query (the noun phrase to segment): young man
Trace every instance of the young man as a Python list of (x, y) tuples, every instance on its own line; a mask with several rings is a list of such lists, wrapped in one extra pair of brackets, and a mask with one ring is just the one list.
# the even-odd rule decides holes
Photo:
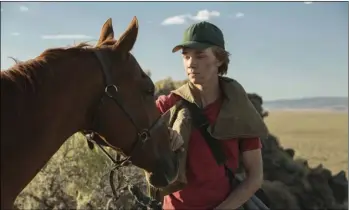
[(263, 168), (261, 154), (261, 145), (260, 138), (267, 134), (267, 129), (258, 113), (253, 107), (241, 85), (234, 80), (222, 76), (228, 72), (229, 54), (225, 49), (225, 43), (222, 31), (215, 25), (204, 21), (190, 26), (184, 33), (183, 42), (174, 48), (173, 52), (182, 50), (183, 63), (189, 82), (166, 96), (160, 96), (156, 102), (158, 108), (163, 114), (173, 107), (179, 100), (184, 99), (194, 103), (203, 110), (210, 123), (210, 132), (221, 144), (227, 158), (225, 163), (234, 173), (239, 165), (239, 154), (242, 153), (242, 160), (246, 174), (244, 181), (235, 189), (230, 188), (229, 179), (226, 175), (224, 166), (218, 165), (205, 140), (197, 128), (193, 127), (187, 140), (185, 163), (185, 180), (181, 188), (166, 194), (163, 199), (163, 209), (237, 209), (249, 199), (260, 187), (263, 180)]

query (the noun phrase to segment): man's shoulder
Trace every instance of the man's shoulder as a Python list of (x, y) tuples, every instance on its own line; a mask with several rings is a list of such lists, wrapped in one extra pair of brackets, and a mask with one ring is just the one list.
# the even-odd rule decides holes
[(235, 86), (241, 86), (242, 88), (242, 85), (236, 80), (232, 78), (223, 76), (220, 76), (220, 80), (227, 83), (232, 84)]
[(220, 76), (220, 79), (227, 82), (236, 82), (236, 80), (232, 78), (224, 76)]
[(235, 98), (242, 95), (242, 96), (247, 97), (247, 95), (245, 90), (243, 87), (237, 80), (227, 77), (220, 76), (221, 86), (222, 87), (225, 94), (230, 98), (230, 97)]

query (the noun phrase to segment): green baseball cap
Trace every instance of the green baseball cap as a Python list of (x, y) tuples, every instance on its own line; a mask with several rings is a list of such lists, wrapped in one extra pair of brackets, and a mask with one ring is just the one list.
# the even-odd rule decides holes
[(209, 47), (216, 46), (220, 47), (224, 49), (225, 49), (225, 44), (224, 37), (222, 32), (218, 27), (211, 23), (204, 21), (201, 22), (193, 24), (185, 30), (183, 37), (182, 43), (181, 43), (173, 48), (172, 52), (175, 52), (185, 47), (201, 50), (203, 50)]

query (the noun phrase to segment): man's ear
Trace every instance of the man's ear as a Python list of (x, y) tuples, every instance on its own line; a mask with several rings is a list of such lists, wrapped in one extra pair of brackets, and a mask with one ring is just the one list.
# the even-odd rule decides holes
[(216, 59), (216, 65), (218, 68), (223, 65), (223, 61), (218, 61), (220, 60)]

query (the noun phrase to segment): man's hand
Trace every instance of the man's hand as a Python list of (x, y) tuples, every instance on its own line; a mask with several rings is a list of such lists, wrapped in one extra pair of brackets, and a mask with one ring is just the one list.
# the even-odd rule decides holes
[(243, 152), (243, 162), (246, 173), (246, 177), (230, 194), (220, 205), (214, 209), (237, 209), (241, 207), (246, 201), (248, 201), (261, 186), (263, 181), (263, 165), (261, 153), (261, 149), (256, 149)]
[(182, 151), (185, 149), (183, 148), (182, 147), (184, 143), (184, 141), (181, 135), (176, 131), (171, 128), (168, 128), (170, 136), (170, 145), (172, 150), (175, 151), (180, 150), (178, 151)]

